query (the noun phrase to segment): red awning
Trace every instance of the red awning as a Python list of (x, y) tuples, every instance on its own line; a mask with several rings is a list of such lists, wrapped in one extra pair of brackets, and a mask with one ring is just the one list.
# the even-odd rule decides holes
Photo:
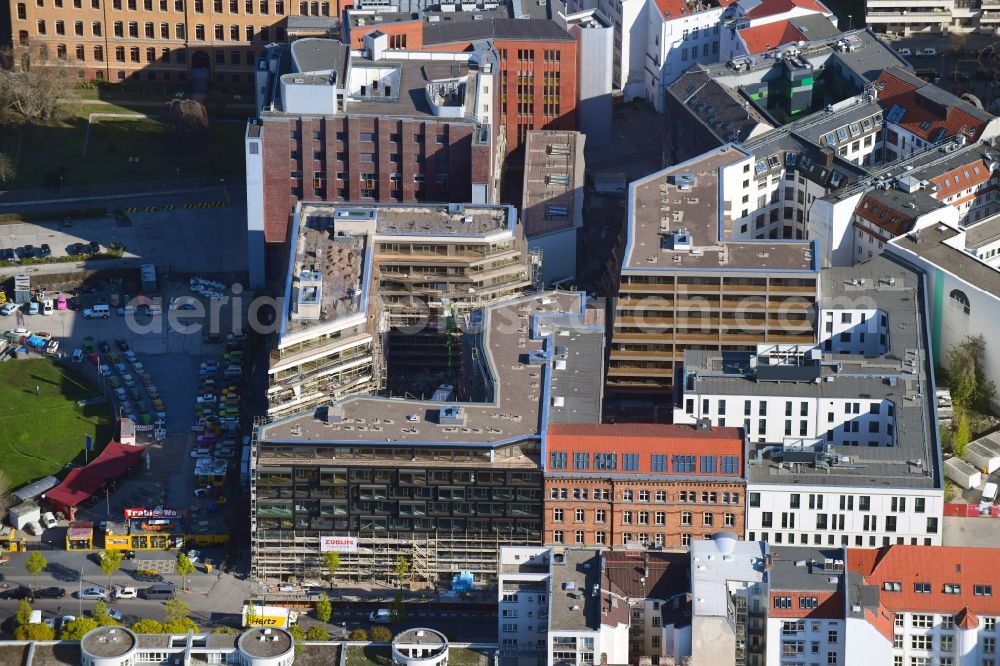
[(85, 467), (72, 469), (60, 485), (46, 493), (46, 500), (51, 506), (53, 510), (66, 512), (91, 496), (107, 482), (119, 478), (138, 462), (144, 448), (112, 441), (106, 446), (102, 453)]

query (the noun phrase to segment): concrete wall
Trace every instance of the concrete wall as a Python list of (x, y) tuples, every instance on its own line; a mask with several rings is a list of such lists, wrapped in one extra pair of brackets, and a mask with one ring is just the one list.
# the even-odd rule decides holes
[(578, 129), (587, 136), (587, 145), (600, 147), (610, 144), (613, 107), (612, 96), (613, 78), (614, 28), (582, 28), (574, 26), (569, 30), (579, 42), (578, 59)]

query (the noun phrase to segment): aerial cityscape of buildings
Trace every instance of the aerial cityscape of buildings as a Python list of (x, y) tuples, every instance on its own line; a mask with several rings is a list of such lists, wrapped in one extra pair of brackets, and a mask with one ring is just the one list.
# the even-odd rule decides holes
[[(115, 101), (140, 87), (183, 87), (176, 100), (226, 96), (249, 116), (235, 121), (243, 154), (225, 154), (241, 176), (185, 201), (180, 169), (159, 179), (178, 203), (107, 203), (108, 248), (132, 225), (144, 249), (177, 234), (177, 258), (116, 255), (114, 269), (81, 263), (80, 314), (45, 295), (55, 270), (28, 268), (22, 248), (0, 267), (12, 281), (11, 365), (46, 355), (95, 385), (120, 424), (99, 456), (88, 434), (83, 457), (11, 489), (3, 533), (0, 615), (20, 615), (0, 645), (0, 663), (106, 666), (196, 663), (442, 666), (786, 665), (997, 666), (998, 515), (1000, 349), (989, 322), (1000, 315), (1000, 123), (994, 101), (958, 84), (963, 60), (998, 84), (992, 53), (1000, 3), (867, 1), (863, 10), (829, 6), (818, 0), (344, 0), (9, 0), (10, 72), (52, 73)], [(117, 322), (226, 306), (238, 287), (267, 300), (268, 329), (249, 324), (193, 337), (114, 328)], [(180, 208), (202, 229), (194, 239), (164, 223), (141, 227), (141, 215)], [(80, 600), (26, 623), (15, 601), (63, 598), (68, 584)], [(52, 208), (12, 221), (70, 230), (79, 216)], [(31, 552), (67, 550), (49, 566), (20, 581)], [(165, 608), (175, 596), (199, 606), (187, 626)], [(177, 389), (195, 409), (182, 420), (162, 404)], [(58, 209), (87, 209), (88, 197), (68, 198), (58, 175)], [(115, 622), (72, 623), (106, 614), (93, 600), (116, 602)], [(119, 273), (137, 268), (143, 262), (140, 285), (128, 292)], [(198, 378), (178, 390), (171, 375), (189, 372)], [(977, 49), (947, 40), (990, 37)], [(46, 598), (39, 573), (61, 591)], [(121, 286), (105, 305), (105, 285)]]

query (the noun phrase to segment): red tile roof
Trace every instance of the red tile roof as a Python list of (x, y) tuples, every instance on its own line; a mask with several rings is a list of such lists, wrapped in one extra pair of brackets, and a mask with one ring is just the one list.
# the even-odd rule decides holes
[[(676, 455), (695, 456), (696, 467), (690, 474), (738, 478), (743, 475), (744, 441), (742, 429), (733, 427), (716, 427), (704, 431), (688, 425), (636, 424), (551, 424), (547, 434), (547, 452), (565, 452), (569, 455), (567, 468), (556, 470), (559, 474), (594, 472), (593, 466), (587, 470), (574, 470), (572, 461), (574, 452), (599, 453), (615, 453), (619, 455), (618, 471), (623, 471), (621, 457), (625, 453), (639, 453), (638, 470), (627, 470), (632, 473), (673, 473), (671, 456)], [(701, 456), (735, 456), (739, 459), (737, 474), (722, 474), (721, 461), (717, 461), (716, 472), (703, 474), (701, 468)], [(651, 458), (653, 454), (665, 455), (670, 468), (652, 471)], [(551, 461), (545, 460), (547, 469)]]
[(747, 15), (750, 18), (758, 18), (780, 14), (790, 11), (795, 7), (809, 10), (827, 15), (831, 14), (830, 10), (816, 0), (764, 0), (760, 4), (752, 9)]
[(944, 200), (951, 196), (975, 187), (989, 180), (992, 174), (987, 161), (981, 155), (971, 155), (969, 163), (956, 168), (931, 178), (931, 182), (937, 184), (941, 189), (933, 195), (939, 200)]
[[(1000, 553), (1000, 549), (963, 547), (891, 545), (876, 549), (848, 549), (847, 569), (863, 576), (867, 584), (879, 587), (879, 601), (889, 610), (894, 612), (961, 613), (992, 616), (1000, 616), (1000, 571), (995, 562)], [(915, 592), (914, 583), (929, 584), (929, 592)], [(989, 596), (981, 592), (977, 596), (975, 586), (991, 586)], [(885, 590), (885, 582), (899, 583), (900, 591)], [(946, 584), (951, 591), (945, 592)], [(971, 618), (962, 621), (972, 622)]]
[(692, 13), (688, 7), (686, 0), (656, 0), (657, 6), (664, 17), (675, 18), (682, 16), (687, 16)]
[(962, 629), (974, 629), (979, 626), (979, 621), (975, 614), (967, 607), (965, 607), (955, 616), (955, 625)]
[(864, 219), (887, 231), (893, 237), (901, 235), (911, 230), (915, 217), (911, 215), (893, 208), (874, 198), (870, 195), (864, 195), (855, 210), (855, 214)]
[(752, 55), (762, 53), (779, 47), (785, 44), (806, 39), (805, 35), (792, 24), (790, 20), (783, 20), (738, 30), (739, 35), (746, 47), (747, 52)]
[[(971, 111), (961, 107), (967, 104), (956, 98), (955, 103), (946, 105), (937, 100), (931, 100), (920, 91), (929, 85), (911, 74), (895, 67), (882, 72), (877, 80), (876, 86), (882, 86), (879, 92), (879, 100), (886, 109), (898, 106), (906, 110), (901, 120), (895, 123), (908, 131), (928, 141), (964, 134), (972, 141), (978, 140), (989, 121), (976, 117)], [(937, 137), (943, 128), (945, 132), (943, 136)]]

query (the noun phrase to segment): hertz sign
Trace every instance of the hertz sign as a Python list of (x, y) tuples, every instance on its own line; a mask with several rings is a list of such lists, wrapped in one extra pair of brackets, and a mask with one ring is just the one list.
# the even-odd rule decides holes
[(260, 616), (252, 618), (248, 618), (246, 624), (252, 626), (275, 627), (284, 627), (286, 620), (286, 616)]

